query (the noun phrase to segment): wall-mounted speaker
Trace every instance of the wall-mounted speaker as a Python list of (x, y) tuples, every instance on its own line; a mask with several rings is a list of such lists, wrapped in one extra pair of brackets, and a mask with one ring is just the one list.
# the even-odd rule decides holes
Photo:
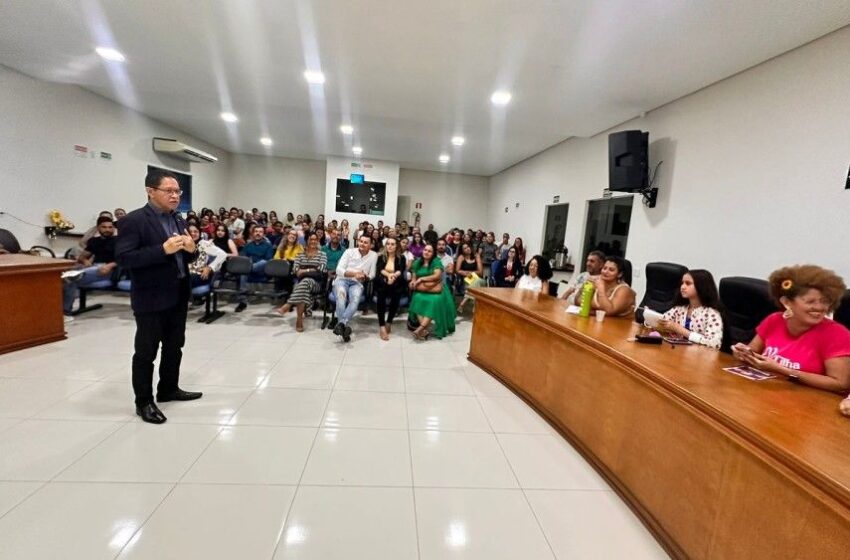
[(649, 185), (648, 143), (649, 133), (638, 130), (630, 130), (609, 134), (609, 190), (614, 191), (636, 192), (647, 189)]

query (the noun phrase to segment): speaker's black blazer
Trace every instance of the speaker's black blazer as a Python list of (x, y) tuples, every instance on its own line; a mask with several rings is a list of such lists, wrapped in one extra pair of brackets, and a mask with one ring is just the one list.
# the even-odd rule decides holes
[[(116, 239), (116, 259), (120, 268), (129, 271), (131, 282), (131, 304), (135, 313), (146, 313), (162, 311), (188, 301), (191, 289), (189, 280), (180, 281), (178, 277), (178, 262), (175, 255), (167, 255), (162, 246), (168, 238), (154, 209), (147, 205), (128, 214), (121, 220), (121, 229)], [(197, 258), (197, 250), (194, 254), (183, 251), (183, 264), (185, 279), (189, 278), (188, 265)], [(177, 232), (183, 235), (187, 227), (185, 220), (179, 214), (175, 214)]]

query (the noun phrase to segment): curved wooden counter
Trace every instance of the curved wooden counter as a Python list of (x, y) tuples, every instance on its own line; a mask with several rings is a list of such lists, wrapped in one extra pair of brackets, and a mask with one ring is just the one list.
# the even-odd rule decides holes
[(720, 370), (735, 364), (732, 357), (701, 346), (643, 345), (627, 341), (639, 328), (629, 319), (607, 317), (603, 323), (565, 313), (563, 301), (521, 290), (490, 288), (474, 290), (476, 305), (469, 359), (502, 381), (550, 421), (614, 487), (673, 557), (732, 559), (850, 558), (850, 420), (838, 414), (839, 396), (796, 385), (780, 379), (754, 382)]

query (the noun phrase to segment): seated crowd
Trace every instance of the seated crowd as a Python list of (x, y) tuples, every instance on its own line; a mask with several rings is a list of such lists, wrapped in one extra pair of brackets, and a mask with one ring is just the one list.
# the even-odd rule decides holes
[[(193, 286), (207, 283), (226, 267), (227, 258), (241, 256), (252, 260), (252, 278), (262, 278), (266, 262), (277, 258), (291, 262), (289, 297), (278, 310), (282, 315), (296, 309), (296, 331), (304, 331), (303, 319), (323, 295), (335, 303), (332, 332), (348, 343), (352, 333), (350, 324), (360, 306), (375, 297), (380, 339), (387, 340), (404, 300), (408, 309), (407, 327), (417, 339), (442, 338), (455, 331), (455, 319), (473, 299), (466, 289), (488, 285), (535, 291), (548, 297), (553, 273), (549, 261), (537, 254), (528, 259), (522, 239), (505, 233), (497, 246), (493, 232), (456, 228), (439, 235), (430, 223), (424, 232), (404, 221), (393, 225), (363, 221), (353, 228), (347, 220), (325, 222), (324, 215), (288, 214), (280, 221), (276, 212), (222, 208), (187, 213), (188, 233), (196, 242), (200, 256), (191, 266)], [(812, 265), (784, 267), (770, 274), (770, 294), (780, 310), (761, 321), (751, 342), (732, 346), (733, 355), (747, 365), (814, 388), (846, 394), (850, 388), (850, 331), (827, 316), (836, 310), (846, 289), (844, 281), (831, 271)], [(684, 273), (675, 305), (664, 313), (657, 330), (709, 348), (720, 349), (724, 334), (723, 313), (714, 276), (708, 271), (695, 269)], [(581, 306), (584, 293), (591, 293), (590, 308), (612, 316), (629, 316), (635, 311), (636, 293), (631, 287), (631, 266), (621, 257), (591, 250), (585, 262), (585, 271), (574, 274), (560, 296), (571, 305)], [(120, 235), (121, 208), (114, 213), (102, 212), (95, 227), (86, 234), (76, 270), (68, 274), (73, 281), (65, 284), (64, 311), (70, 315), (77, 290), (107, 279), (117, 279), (114, 236)], [(236, 312), (246, 309), (248, 274), (238, 277), (243, 294), (238, 296)], [(841, 411), (850, 417), (850, 397), (841, 402)]]

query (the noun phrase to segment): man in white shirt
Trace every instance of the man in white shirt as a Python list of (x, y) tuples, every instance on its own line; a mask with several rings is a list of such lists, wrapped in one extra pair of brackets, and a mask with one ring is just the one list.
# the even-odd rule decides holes
[(600, 274), (605, 261), (605, 254), (595, 249), (588, 254), (585, 265), (585, 271), (573, 276), (568, 284), (564, 293), (559, 296), (562, 299), (566, 299), (570, 305), (580, 305), (582, 288), (587, 281), (593, 281)]
[(230, 211), (230, 215), (231, 221), (228, 229), (232, 238), (235, 238), (241, 235), (245, 227), (245, 221), (238, 216), (238, 210), (234, 206)]
[(367, 281), (375, 277), (376, 270), (377, 254), (371, 250), (371, 239), (365, 235), (361, 235), (358, 240), (358, 247), (346, 250), (341, 257), (336, 270), (336, 277), (333, 283), (333, 288), (336, 299), (336, 312), (337, 324), (334, 328), (333, 333), (342, 337), (344, 342), (349, 342), (351, 337), (351, 329), (348, 324), (356, 312)]

